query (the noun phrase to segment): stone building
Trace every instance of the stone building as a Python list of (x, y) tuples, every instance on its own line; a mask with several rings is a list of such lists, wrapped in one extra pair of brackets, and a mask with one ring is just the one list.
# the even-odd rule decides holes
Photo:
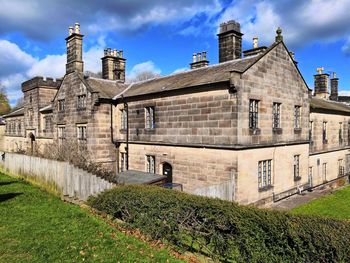
[(350, 108), (343, 104), (336, 102), (338, 79), (332, 78), (331, 82), (333, 102), (328, 98), (329, 76), (320, 71), (315, 77), (315, 96), (312, 95), (299, 70), (292, 54), (283, 43), (282, 31), (278, 28), (275, 42), (268, 47), (259, 47), (256, 38), (252, 49), (242, 52), (242, 35), (238, 22), (230, 21), (220, 25), (219, 38), (219, 64), (209, 66), (205, 52), (193, 54), (191, 69), (184, 72), (133, 83), (125, 83), (126, 60), (122, 51), (106, 49), (102, 61), (102, 79), (84, 76), (82, 52), (83, 40), (79, 24), (71, 27), (67, 39), (67, 60), (65, 76), (59, 80), (35, 78), (22, 84), (25, 100), (24, 107), (7, 115), (5, 143), (8, 151), (35, 151), (49, 142), (63, 143), (75, 139), (94, 155), (94, 159), (118, 173), (133, 170), (165, 175), (168, 183), (182, 184), (184, 191), (218, 197), (243, 203), (259, 203), (273, 201), (336, 178), (348, 171), (349, 119)]

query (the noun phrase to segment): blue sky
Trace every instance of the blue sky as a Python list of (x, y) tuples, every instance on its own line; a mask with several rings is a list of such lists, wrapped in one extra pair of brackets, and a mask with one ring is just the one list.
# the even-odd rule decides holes
[(63, 77), (65, 69), (65, 38), (68, 34), (68, 27), (76, 22), (81, 22), (81, 31), (84, 35), (84, 55), (85, 69), (94, 72), (101, 71), (101, 58), (105, 47), (122, 49), (127, 60), (127, 77), (132, 78), (137, 72), (150, 71), (165, 75), (188, 68), (193, 52), (207, 51), (210, 64), (216, 64), (218, 60), (217, 30), (220, 23), (232, 19), (241, 23), (243, 38), (243, 49), (252, 48), (252, 37), (259, 36), (259, 45), (272, 45), (278, 25), (283, 29), (284, 40), (289, 49), (296, 53), (296, 59), (299, 63), (299, 67), (310, 88), (313, 88), (313, 77), (317, 67), (324, 67), (326, 72), (336, 72), (340, 80), (340, 90), (350, 91), (350, 77), (348, 73), (350, 61), (350, 17), (347, 12), (350, 8), (350, 0), (305, 0), (176, 0), (172, 1), (156, 0), (102, 0), (98, 1), (76, 0), (49, 1), (45, 0), (0, 0), (0, 74), (0, 84), (5, 87), (13, 106), (21, 95), (20, 86), (22, 82), (37, 75), (52, 77)]

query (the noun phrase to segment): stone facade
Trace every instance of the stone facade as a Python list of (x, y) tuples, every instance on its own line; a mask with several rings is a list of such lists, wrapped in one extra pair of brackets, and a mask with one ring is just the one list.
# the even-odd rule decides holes
[[(130, 169), (166, 175), (168, 183), (181, 184), (185, 192), (210, 192), (211, 187), (224, 184), (232, 186), (233, 198), (226, 198), (242, 203), (259, 203), (275, 201), (310, 187), (336, 178), (340, 175), (339, 171), (349, 172), (350, 165), (348, 157), (350, 108), (337, 102), (331, 102), (325, 97), (314, 99), (282, 39), (281, 31), (274, 44), (267, 48), (254, 47), (260, 51), (241, 59), (241, 36), (239, 24), (231, 22), (221, 25), (219, 36), (220, 63), (212, 66), (204, 65), (185, 72), (135, 83), (124, 84), (125, 60), (118, 50), (106, 49), (102, 59), (104, 80), (88, 77), (82, 73), (82, 34), (74, 28), (67, 40), (67, 72), (62, 80), (35, 78), (23, 84), (24, 107), (6, 116), (7, 124), (5, 140), (5, 147), (9, 152), (21, 149), (33, 151), (33, 146), (46, 145), (51, 142), (63, 143), (77, 140), (91, 153), (94, 159), (117, 173)], [(315, 83), (322, 93), (327, 93), (325, 81), (320, 84), (320, 74), (315, 75)], [(322, 132), (326, 122), (326, 141)]]

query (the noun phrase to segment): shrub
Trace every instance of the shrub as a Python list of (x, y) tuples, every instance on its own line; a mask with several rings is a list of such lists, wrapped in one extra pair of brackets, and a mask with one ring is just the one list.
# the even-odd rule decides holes
[(106, 191), (95, 197), (91, 197), (88, 202), (93, 208), (111, 215), (126, 222), (128, 226), (140, 229), (142, 233), (148, 235), (152, 238), (166, 240), (179, 248), (198, 251), (225, 262), (350, 262), (350, 223), (326, 218), (312, 216), (292, 215), (282, 212), (273, 211), (244, 206), (221, 200), (196, 196), (177, 191), (151, 186), (119, 186), (111, 190)]

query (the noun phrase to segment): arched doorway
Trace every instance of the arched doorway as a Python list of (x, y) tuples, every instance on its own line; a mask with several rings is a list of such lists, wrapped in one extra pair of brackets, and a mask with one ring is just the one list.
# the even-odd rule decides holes
[(162, 166), (163, 174), (164, 175), (168, 178), (166, 178), (166, 183), (171, 183), (173, 182), (172, 173), (172, 167), (169, 163), (165, 162)]
[(32, 133), (29, 134), (30, 144), (30, 153), (32, 154), (34, 153), (35, 145), (35, 135)]

